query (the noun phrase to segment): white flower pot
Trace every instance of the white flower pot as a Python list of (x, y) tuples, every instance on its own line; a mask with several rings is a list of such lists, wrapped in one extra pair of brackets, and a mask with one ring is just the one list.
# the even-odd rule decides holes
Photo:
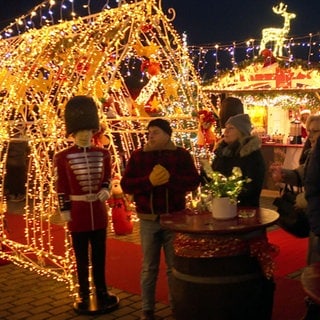
[(212, 201), (211, 205), (209, 209), (212, 214), (213, 218), (222, 220), (225, 219), (231, 219), (237, 216), (237, 207), (235, 203), (232, 203), (228, 197), (222, 197), (220, 198), (213, 198)]

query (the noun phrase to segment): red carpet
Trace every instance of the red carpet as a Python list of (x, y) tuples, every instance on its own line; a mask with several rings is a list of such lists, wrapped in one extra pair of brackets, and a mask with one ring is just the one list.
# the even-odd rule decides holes
[(280, 250), (279, 255), (275, 259), (276, 265), (276, 269), (275, 276), (280, 277), (285, 276), (302, 268), (306, 265), (306, 259), (308, 242), (308, 238), (301, 239), (293, 236), (286, 232), (281, 229), (279, 229), (272, 231), (268, 232), (268, 236), (269, 242), (278, 246)]
[[(141, 295), (140, 284), (140, 275), (142, 254), (140, 245), (135, 244), (114, 239), (108, 239), (107, 244), (107, 277), (108, 285), (136, 294)], [(168, 289), (166, 278), (164, 256), (162, 256), (157, 287), (157, 297), (158, 301), (167, 303), (168, 299), (167, 295)]]
[[(298, 270), (305, 266), (307, 245), (307, 239), (298, 239), (280, 229), (268, 233), (269, 241), (280, 247), (280, 252), (276, 259), (276, 270), (275, 274), (276, 284), (276, 289), (274, 299), (274, 307), (272, 320), (300, 320), (305, 311), (304, 299), (305, 295), (303, 291), (299, 280), (285, 278), (285, 276)], [(108, 284), (117, 288), (140, 295), (140, 265), (142, 256), (140, 246), (135, 244), (113, 239), (108, 239), (107, 258), (107, 274)], [(157, 298), (159, 302), (168, 303), (164, 260), (162, 256), (159, 278), (157, 288)]]
[[(285, 276), (298, 270), (305, 266), (307, 245), (307, 239), (298, 239), (280, 229), (268, 233), (269, 242), (279, 246), (280, 252), (276, 259), (276, 273), (275, 271), (276, 287), (273, 320), (300, 320), (305, 311), (304, 298), (304, 294), (299, 280), (286, 279)], [(108, 285), (129, 292), (140, 295), (140, 283), (141, 249), (140, 245), (114, 239), (108, 239), (107, 244), (107, 270), (106, 270)], [(14, 240), (24, 242), (24, 234), (25, 224), (21, 215), (9, 214), (7, 220), (9, 231), (9, 237)], [(164, 260), (162, 255), (159, 278), (157, 286), (157, 299), (161, 302), (167, 303), (167, 286)], [(55, 243), (55, 252), (63, 252), (63, 228), (60, 226), (52, 225), (52, 233)]]
[(276, 282), (276, 289), (274, 299), (273, 317), (272, 320), (300, 320), (305, 313), (306, 307), (304, 302), (305, 294), (302, 288), (299, 280), (285, 278), (285, 276), (303, 268), (306, 264), (306, 257), (307, 253), (308, 239), (300, 239), (293, 236), (281, 229), (277, 229), (268, 233), (269, 242), (270, 242), (279, 246), (280, 251), (279, 255), (275, 258), (276, 266), (275, 278)]
[(282, 277), (280, 278), (276, 278), (276, 288), (275, 292), (274, 299), (273, 315), (272, 320), (300, 320), (304, 314), (306, 309), (304, 299), (306, 295), (303, 291), (299, 280), (288, 279)]
[[(48, 228), (47, 222), (43, 222), (42, 226), (39, 224), (35, 226), (29, 221), (29, 230), (32, 230), (29, 235), (29, 239), (37, 239), (31, 241), (35, 241), (38, 247), (42, 246), (44, 250), (48, 250), (49, 246), (48, 244), (49, 242), (48, 237), (54, 239), (54, 244), (52, 252), (63, 257), (65, 252), (64, 245), (65, 231), (62, 225), (51, 224), (50, 235), (45, 232)], [(26, 236), (25, 231), (27, 226), (25, 221), (22, 215), (18, 214), (7, 214), (6, 212), (5, 216), (8, 230), (9, 238), (15, 241), (23, 244), (27, 244)]]

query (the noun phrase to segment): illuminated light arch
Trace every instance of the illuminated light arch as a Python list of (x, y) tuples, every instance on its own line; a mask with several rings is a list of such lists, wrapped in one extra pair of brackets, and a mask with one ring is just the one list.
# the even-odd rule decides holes
[[(10, 238), (10, 225), (7, 231), (4, 222), (9, 207), (7, 201), (3, 184), (0, 184), (0, 242), (4, 249), (0, 251), (0, 258), (7, 258), (20, 266), (32, 269), (42, 274), (51, 275), (58, 280), (67, 282), (73, 292), (74, 286), (74, 262), (66, 227), (57, 225), (56, 216), (57, 205), (52, 164), (52, 158), (55, 153), (68, 145), (69, 141), (65, 137), (65, 131), (63, 117), (64, 107), (69, 98), (78, 94), (88, 94), (101, 102), (99, 114), (110, 140), (109, 148), (113, 156), (115, 174), (121, 173), (123, 157), (128, 158), (131, 152), (143, 143), (146, 124), (152, 116), (161, 116), (171, 120), (174, 130), (174, 138), (194, 152), (197, 127), (197, 119), (192, 116), (193, 111), (212, 106), (199, 85), (199, 80), (184, 44), (170, 22), (173, 17), (167, 17), (162, 11), (160, 1), (143, 0), (129, 3), (123, 0), (119, 6), (82, 18), (76, 16), (71, 8), (72, 20), (50, 25), (52, 19), (48, 19), (41, 28), (30, 28), (14, 38), (9, 31), (15, 26), (7, 28), (0, 43), (0, 138), (0, 175), (3, 182), (6, 176), (6, 164), (8, 145), (13, 139), (28, 141), (30, 151), (25, 208), (23, 213), (24, 235), (20, 242)], [(137, 94), (128, 84), (129, 75), (137, 70), (145, 59), (155, 62), (153, 70), (146, 68), (136, 80), (140, 87)], [(47, 1), (16, 21), (29, 21), (34, 18), (37, 11), (49, 4), (50, 10), (55, 2)], [(54, 244), (56, 232), (62, 232), (64, 252), (57, 252)], [(156, 110), (148, 111), (145, 107), (150, 102), (151, 107), (156, 105)], [(22, 134), (16, 139), (14, 134), (19, 127)]]

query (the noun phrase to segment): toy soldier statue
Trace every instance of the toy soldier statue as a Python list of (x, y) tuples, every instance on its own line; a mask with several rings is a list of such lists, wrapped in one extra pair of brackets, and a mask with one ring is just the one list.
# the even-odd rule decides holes
[[(72, 135), (75, 141), (73, 145), (61, 151), (54, 156), (54, 163), (57, 189), (61, 218), (68, 223), (68, 228), (71, 234), (76, 261), (79, 290), (79, 298), (74, 305), (74, 310), (78, 313), (84, 314), (103, 313), (109, 312), (115, 309), (119, 303), (118, 297), (108, 292), (106, 283), (105, 274), (106, 237), (107, 227), (107, 215), (105, 201), (110, 197), (109, 186), (111, 175), (111, 159), (109, 151), (99, 147), (93, 146), (91, 142), (93, 134), (99, 130), (99, 120), (96, 102), (91, 97), (83, 96), (76, 96), (67, 101), (65, 112), (65, 120), (67, 135)], [(90, 263), (92, 267), (92, 277), (95, 290), (91, 293), (89, 281), (89, 267)]]

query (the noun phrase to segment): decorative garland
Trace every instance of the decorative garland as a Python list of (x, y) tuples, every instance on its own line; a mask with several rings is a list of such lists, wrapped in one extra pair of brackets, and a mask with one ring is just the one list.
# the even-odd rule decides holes
[(235, 256), (247, 254), (251, 255), (252, 257), (256, 257), (266, 278), (270, 279), (274, 276), (275, 266), (274, 257), (278, 255), (279, 251), (278, 247), (268, 242), (266, 235), (249, 240), (245, 240), (235, 236), (230, 236), (226, 237), (222, 236), (214, 236), (216, 237), (201, 235), (194, 235), (182, 233), (176, 233), (174, 241), (175, 254), (182, 257), (197, 258), (219, 258)]

